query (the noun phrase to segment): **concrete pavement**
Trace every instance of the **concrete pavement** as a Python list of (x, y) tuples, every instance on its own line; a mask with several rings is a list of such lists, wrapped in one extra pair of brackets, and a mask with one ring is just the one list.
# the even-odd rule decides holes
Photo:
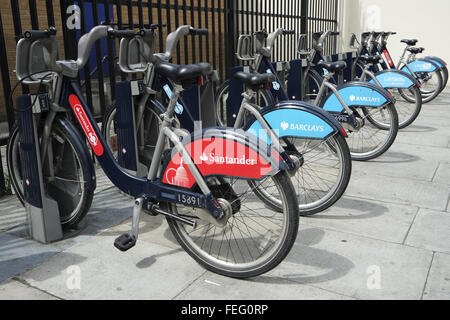
[(23, 210), (14, 198), (0, 199), (0, 299), (330, 299), (450, 299), (450, 210), (449, 206), (450, 184), (450, 90), (446, 90), (434, 103), (424, 106), (421, 116), (413, 126), (401, 132), (395, 144), (385, 156), (369, 163), (354, 163), (353, 177), (347, 193), (334, 207), (312, 218), (301, 218), (299, 235), (291, 254), (278, 268), (263, 276), (245, 281), (225, 278), (204, 270), (180, 248), (161, 217), (144, 217), (141, 223), (142, 236), (137, 246), (126, 254), (118, 252), (113, 246), (114, 239), (131, 226), (132, 203), (109, 185), (108, 181), (102, 179), (89, 218), (89, 227), (76, 238), (45, 246), (27, 240), (22, 225), (24, 221)]

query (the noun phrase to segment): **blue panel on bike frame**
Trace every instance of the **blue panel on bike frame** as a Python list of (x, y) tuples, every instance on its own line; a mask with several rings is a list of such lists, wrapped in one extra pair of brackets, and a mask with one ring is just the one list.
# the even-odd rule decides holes
[[(408, 88), (412, 87), (415, 83), (406, 75), (399, 72), (388, 72), (384, 73), (380, 73), (375, 76), (383, 88)], [(370, 83), (375, 84), (375, 80), (371, 80)]]
[[(431, 61), (427, 60), (418, 60), (412, 62), (408, 64), (409, 68), (415, 73), (426, 72), (433, 72), (438, 69), (437, 65)], [(406, 72), (410, 74), (411, 74), (407, 66), (402, 67), (402, 71)]]
[[(296, 109), (281, 109), (270, 112), (264, 116), (265, 119), (274, 131), (280, 138), (287, 137), (298, 137), (312, 139), (324, 139), (335, 131), (329, 124), (319, 117), (311, 113)], [(271, 141), (267, 134), (259, 122), (257, 120), (250, 128), (248, 132), (255, 135), (266, 143), (271, 144)]]
[[(348, 87), (345, 87), (339, 90), (339, 93), (344, 101), (348, 106), (357, 106), (376, 107), (380, 107), (384, 105), (388, 102), (386, 98), (380, 93), (375, 90), (368, 87), (360, 86), (352, 86)], [(344, 108), (339, 100), (335, 94), (332, 94), (325, 103), (323, 107), (325, 111), (332, 112), (342, 112)]]

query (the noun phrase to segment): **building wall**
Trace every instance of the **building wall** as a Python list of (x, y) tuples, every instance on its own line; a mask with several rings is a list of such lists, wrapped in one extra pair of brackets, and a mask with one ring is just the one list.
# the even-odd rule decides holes
[(418, 46), (427, 48), (425, 54), (438, 56), (450, 62), (450, 44), (447, 33), (450, 31), (450, 21), (449, 17), (450, 9), (450, 1), (442, 0), (431, 0), (427, 1), (419, 0), (345, 0), (343, 3), (342, 29), (343, 33), (343, 50), (348, 50), (348, 48), (351, 33), (359, 34), (364, 31), (369, 31), (373, 30), (382, 31), (394, 31), (398, 34), (390, 37), (389, 45), (392, 54), (396, 62), (405, 48), (404, 44), (400, 43), (400, 40), (406, 38), (414, 38), (419, 40)]

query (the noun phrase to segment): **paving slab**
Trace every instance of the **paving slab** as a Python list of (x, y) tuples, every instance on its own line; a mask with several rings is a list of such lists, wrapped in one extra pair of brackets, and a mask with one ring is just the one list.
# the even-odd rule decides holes
[(401, 132), (396, 139), (396, 143), (404, 143), (412, 145), (420, 145), (440, 147), (445, 148), (449, 145), (450, 141), (450, 137), (449, 133), (443, 133), (442, 131), (438, 132), (419, 134), (411, 134), (414, 133), (405, 129), (405, 132)]
[[(95, 237), (58, 255), (31, 271), (21, 275), (20, 279), (37, 288), (64, 299), (101, 299), (126, 299), (138, 300), (155, 299), (172, 299), (190, 284), (204, 274), (205, 270), (201, 267), (181, 249), (176, 250), (142, 241), (128, 253), (123, 253), (114, 248), (113, 244), (115, 236), (110, 235)], [(81, 287), (73, 286), (74, 275), (79, 276)]]
[(374, 160), (367, 162), (353, 162), (352, 174), (365, 173), (370, 172), (371, 175), (375, 175), (396, 178), (402, 178), (411, 180), (430, 181), (432, 180), (439, 165), (439, 161), (429, 161), (421, 159), (412, 152), (406, 153), (399, 151), (396, 145), (382, 156)]
[(403, 204), (419, 207), (427, 208), (435, 210), (446, 211), (449, 198), (450, 187), (447, 185), (423, 181), (419, 181), (403, 178), (397, 178), (373, 174), (369, 171), (364, 172), (360, 171), (353, 174), (352, 179), (347, 190), (347, 195), (380, 201), (385, 201), (394, 203)]
[(3, 233), (4, 234), (0, 234), (0, 283), (1, 283), (29, 270), (46, 261), (61, 251), (61, 249), (54, 245), (44, 245), (18, 237)]
[(317, 215), (307, 218), (301, 218), (299, 223), (314, 227), (321, 227), (329, 229), (381, 240), (398, 243), (403, 243), (413, 221), (418, 211), (417, 207), (398, 205), (371, 200), (367, 200), (359, 198), (353, 198), (345, 195), (341, 200), (336, 203), (333, 207)]
[(450, 185), (450, 163), (440, 163), (440, 164), (433, 179), (433, 182)]
[[(414, 162), (422, 160), (428, 162), (427, 166), (430, 166), (434, 163), (442, 163), (449, 162), (450, 156), (450, 149), (446, 148), (442, 148), (430, 146), (422, 146), (412, 145), (400, 143), (395, 143), (392, 149), (393, 151), (401, 154), (401, 156), (407, 156), (410, 158), (406, 160), (407, 163)], [(389, 150), (387, 154), (391, 152)]]
[(26, 223), (26, 215), (24, 207), (20, 203), (15, 196), (8, 196), (0, 199), (0, 232), (9, 230), (19, 225)]
[(302, 284), (310, 285), (343, 295), (361, 299), (420, 299), (425, 285), (433, 254), (429, 251), (343, 233), (316, 228), (302, 226), (296, 244), (287, 259), (276, 269), (268, 275), (262, 277), (258, 281), (264, 282), (267, 277), (274, 276), (290, 280)]
[(450, 213), (421, 209), (416, 218), (405, 243), (408, 245), (415, 247), (422, 248), (438, 252), (450, 253)]
[(58, 300), (58, 298), (48, 294), (40, 290), (33, 288), (22, 283), (18, 281), (12, 280), (4, 283), (0, 285), (0, 300), (40, 300), (38, 301), (47, 300)]
[(192, 284), (175, 299), (180, 300), (275, 300), (350, 300), (352, 298), (307, 285), (303, 285), (280, 278), (268, 276), (263, 279), (255, 278), (257, 279), (243, 281), (224, 277), (208, 272)]
[(436, 253), (434, 257), (433, 262), (423, 297), (424, 300), (450, 300), (450, 255), (438, 253)]

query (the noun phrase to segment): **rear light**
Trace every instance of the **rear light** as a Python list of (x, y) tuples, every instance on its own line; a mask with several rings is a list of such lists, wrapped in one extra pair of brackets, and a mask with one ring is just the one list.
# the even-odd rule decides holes
[(203, 76), (200, 76), (198, 79), (198, 84), (199, 86), (203, 86), (204, 84), (204, 80)]
[(268, 83), (267, 82), (264, 86), (265, 91), (266, 90), (270, 90), (270, 87)]
[(345, 138), (349, 137), (348, 136), (348, 135), (345, 129), (343, 128), (341, 128), (341, 132), (342, 132)]
[(389, 98), (393, 99), (393, 95), (388, 91), (387, 90), (387, 94)]

